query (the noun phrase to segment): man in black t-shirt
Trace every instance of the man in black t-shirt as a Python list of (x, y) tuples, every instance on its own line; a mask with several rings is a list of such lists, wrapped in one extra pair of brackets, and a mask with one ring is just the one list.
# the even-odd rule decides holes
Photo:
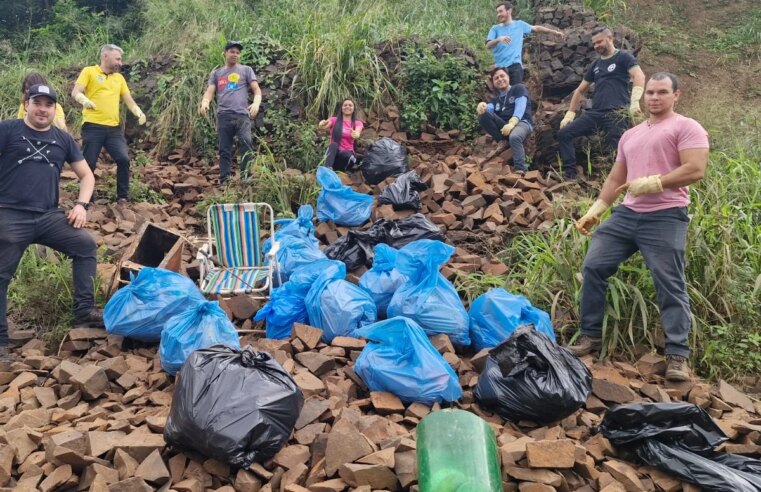
[[(25, 250), (31, 244), (41, 244), (63, 253), (72, 258), (74, 289), (74, 313), (76, 326), (102, 325), (102, 316), (94, 307), (94, 282), (96, 274), (96, 242), (84, 228), (89, 203), (94, 187), (95, 179), (77, 144), (69, 134), (51, 125), (55, 115), (56, 92), (48, 85), (38, 84), (29, 88), (25, 118), (0, 122), (0, 332), (0, 371), (7, 371), (10, 365), (7, 313), (7, 289)], [(80, 181), (80, 190), (77, 203), (68, 214), (58, 208), (60, 172), (67, 161)]]
[(532, 131), (531, 106), (528, 90), (523, 84), (510, 85), (510, 80), (506, 67), (496, 67), (491, 74), (492, 82), (497, 93), (488, 104), (481, 101), (477, 106), (479, 125), (498, 142), (507, 139), (513, 154), (514, 171), (526, 171), (524, 143)]
[[(560, 124), (560, 129), (557, 136), (564, 174), (568, 179), (576, 178), (576, 162), (574, 140), (578, 137), (590, 135), (600, 128), (606, 133), (606, 144), (611, 150), (615, 150), (623, 133), (632, 126), (630, 116), (641, 114), (639, 102), (644, 90), (645, 76), (634, 57), (629, 53), (617, 50), (613, 43), (613, 36), (609, 28), (599, 28), (593, 32), (592, 41), (594, 49), (602, 57), (590, 65), (581, 83), (574, 92), (567, 112)], [(595, 87), (591, 109), (585, 111), (578, 119), (574, 120), (582, 98), (593, 83)], [(634, 84), (629, 95), (629, 80)]]

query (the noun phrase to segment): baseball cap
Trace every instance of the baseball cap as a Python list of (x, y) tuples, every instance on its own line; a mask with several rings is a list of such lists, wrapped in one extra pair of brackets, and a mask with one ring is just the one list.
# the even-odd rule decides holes
[(53, 88), (45, 84), (35, 84), (29, 88), (28, 93), (28, 99), (32, 99), (38, 97), (47, 97), (57, 104), (57, 94)]
[(226, 51), (230, 49), (231, 48), (236, 47), (240, 50), (243, 50), (243, 46), (240, 42), (236, 41), (228, 41), (225, 46), (224, 51)]

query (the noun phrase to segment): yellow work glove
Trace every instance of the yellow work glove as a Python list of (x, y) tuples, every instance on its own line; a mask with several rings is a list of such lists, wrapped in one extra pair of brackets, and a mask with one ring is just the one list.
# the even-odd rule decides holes
[(138, 117), (138, 124), (143, 126), (146, 122), (146, 117), (145, 115), (140, 108), (136, 105), (131, 108), (130, 109), (134, 116)]
[(354, 129), (351, 133), (352, 138), (355, 140), (359, 139), (360, 135), (360, 131), (358, 129)]
[(259, 111), (260, 105), (262, 100), (262, 96), (258, 94), (257, 93), (254, 97), (254, 102), (248, 107), (248, 111), (251, 118), (255, 118), (257, 115)]
[(602, 199), (597, 199), (585, 215), (578, 219), (575, 225), (576, 229), (584, 235), (590, 235), (592, 228), (598, 224), (602, 215), (611, 206)]
[(484, 102), (479, 102), (476, 109), (477, 110), (477, 114), (480, 115), (486, 112), (487, 108), (487, 104)]
[(508, 137), (512, 131), (519, 122), (519, 119), (516, 117), (511, 117), (508, 122), (507, 124), (502, 127), (501, 132), (503, 136)]
[(663, 188), (661, 180), (661, 175), (650, 175), (652, 176), (642, 177), (626, 183), (620, 186), (616, 190), (617, 194), (627, 190), (634, 197), (645, 194), (659, 193), (663, 191)]
[(640, 105), (640, 100), (642, 96), (644, 91), (644, 87), (635, 86), (632, 90), (631, 96), (630, 107), (630, 112), (632, 117), (638, 117), (642, 116), (642, 111)]
[(75, 96), (75, 100), (81, 104), (85, 109), (96, 109), (96, 105), (82, 93), (80, 92)]
[(210, 105), (210, 100), (206, 98), (202, 98), (200, 106), (200, 114), (205, 117), (208, 112)]
[(576, 112), (572, 111), (568, 110), (570, 111), (567, 111), (564, 117), (561, 121), (560, 124), (560, 129), (564, 128), (567, 124), (573, 121), (576, 115)]

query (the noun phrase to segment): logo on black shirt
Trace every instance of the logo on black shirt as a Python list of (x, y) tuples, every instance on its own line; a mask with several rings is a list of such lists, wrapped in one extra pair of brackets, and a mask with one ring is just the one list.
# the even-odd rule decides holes
[(616, 65), (614, 62), (607, 67), (608, 72), (611, 72), (615, 70), (616, 66)]

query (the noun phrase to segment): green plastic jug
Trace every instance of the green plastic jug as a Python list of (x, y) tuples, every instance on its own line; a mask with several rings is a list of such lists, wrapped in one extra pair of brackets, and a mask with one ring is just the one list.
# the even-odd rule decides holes
[(496, 439), (493, 431), (485, 421), (472, 413), (461, 410), (443, 410), (427, 415), (417, 426), (417, 437), (418, 481), (420, 492), (502, 492), (502, 487)]

